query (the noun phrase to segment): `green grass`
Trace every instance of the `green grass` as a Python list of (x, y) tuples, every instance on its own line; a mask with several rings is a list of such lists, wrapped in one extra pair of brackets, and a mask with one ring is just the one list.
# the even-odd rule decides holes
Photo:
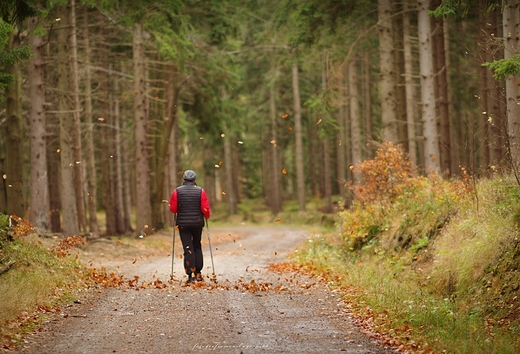
[(75, 259), (68, 257), (59, 258), (47, 249), (35, 239), (30, 240), (31, 236), (16, 238), (9, 242), (4, 238), (0, 243), (0, 267), (12, 261), (16, 261), (9, 270), (0, 276), (0, 302), (2, 310), (0, 314), (0, 343), (7, 345), (16, 344), (27, 333), (35, 329), (40, 323), (42, 314), (64, 302), (73, 298), (76, 289), (84, 286), (83, 279), (83, 269)]
[[(375, 328), (385, 333), (392, 333), (397, 342), (406, 343), (416, 350), (446, 351), (452, 353), (520, 353), (518, 297), (520, 285), (520, 231), (513, 210), (518, 210), (520, 187), (511, 179), (503, 178), (490, 181), (480, 181), (477, 190), (463, 195), (453, 193), (449, 184), (437, 185), (428, 193), (415, 193), (416, 198), (402, 198), (382, 214), (374, 208), (354, 209), (341, 215), (346, 220), (359, 222), (352, 234), (337, 233), (315, 238), (299, 251), (295, 261), (314, 265), (317, 272), (328, 277), (332, 285), (344, 290), (345, 295), (360, 315), (375, 318)], [(375, 221), (369, 217), (372, 211), (381, 227), (372, 238), (364, 238), (360, 247), (352, 248), (352, 238), (366, 235), (365, 225), (370, 225)], [(412, 235), (410, 242), (405, 248), (398, 240), (402, 234)]]

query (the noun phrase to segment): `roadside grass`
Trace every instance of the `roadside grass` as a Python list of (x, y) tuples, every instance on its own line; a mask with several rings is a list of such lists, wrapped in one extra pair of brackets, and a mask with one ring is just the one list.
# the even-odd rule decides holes
[(312, 269), (315, 273), (328, 279), (331, 286), (341, 289), (356, 313), (370, 322), (375, 330), (393, 335), (390, 343), (403, 346), (416, 352), (483, 353), (520, 353), (520, 305), (518, 296), (520, 287), (520, 239), (519, 218), (520, 188), (513, 178), (498, 177), (492, 180), (481, 180), (474, 188), (468, 183), (420, 179), (406, 186), (407, 191), (389, 203), (383, 200), (356, 206), (340, 214), (342, 219), (341, 228), (334, 233), (325, 233), (310, 240), (297, 253), (294, 261)]
[(59, 304), (73, 299), (75, 290), (85, 286), (83, 275), (83, 270), (78, 261), (59, 252), (64, 252), (64, 249), (56, 248), (52, 251), (48, 249), (36, 238), (27, 234), (28, 226), (24, 224), (25, 230), (21, 232), (15, 226), (8, 235), (7, 223), (8, 217), (0, 214), (0, 268), (13, 264), (10, 268), (0, 276), (0, 346), (4, 349), (8, 349), (18, 344), (26, 334), (38, 328), (44, 318), (44, 313), (59, 311)]

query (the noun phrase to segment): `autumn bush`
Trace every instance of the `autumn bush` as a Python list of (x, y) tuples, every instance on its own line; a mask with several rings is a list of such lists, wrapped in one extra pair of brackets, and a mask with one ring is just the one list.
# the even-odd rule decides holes
[(391, 335), (393, 344), (402, 345), (415, 352), (492, 353), (520, 353), (520, 308), (518, 304), (520, 286), (520, 188), (513, 177), (496, 175), (493, 179), (477, 180), (462, 167), (458, 179), (445, 180), (437, 176), (424, 177), (415, 172), (399, 147), (389, 143), (380, 144), (375, 158), (354, 167), (354, 172), (361, 173), (362, 183), (349, 186), (355, 198), (350, 209), (340, 212), (340, 227), (338, 233), (315, 237), (300, 250), (296, 259), (298, 263), (310, 265), (334, 287), (342, 289), (345, 297), (357, 314), (368, 319), (375, 330)]

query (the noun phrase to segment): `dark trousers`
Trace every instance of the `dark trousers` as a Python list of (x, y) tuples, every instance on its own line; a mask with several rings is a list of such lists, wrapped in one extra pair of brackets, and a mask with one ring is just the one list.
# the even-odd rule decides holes
[(200, 273), (203, 267), (203, 258), (201, 242), (202, 227), (183, 227), (179, 226), (179, 232), (184, 251), (184, 266), (186, 274), (190, 275), (193, 273)]

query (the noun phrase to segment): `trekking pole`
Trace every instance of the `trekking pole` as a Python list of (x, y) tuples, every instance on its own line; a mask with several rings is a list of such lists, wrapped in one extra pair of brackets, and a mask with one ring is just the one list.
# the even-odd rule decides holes
[(170, 279), (173, 280), (174, 264), (175, 254), (175, 239), (176, 221), (176, 214), (174, 214), (173, 230), (173, 234), (172, 251), (172, 261), (171, 270)]
[(208, 237), (208, 241), (210, 252), (211, 259), (212, 265), (213, 275), (216, 275), (215, 270), (213, 258), (211, 243), (210, 238), (209, 224), (208, 219), (206, 219), (207, 233)]

